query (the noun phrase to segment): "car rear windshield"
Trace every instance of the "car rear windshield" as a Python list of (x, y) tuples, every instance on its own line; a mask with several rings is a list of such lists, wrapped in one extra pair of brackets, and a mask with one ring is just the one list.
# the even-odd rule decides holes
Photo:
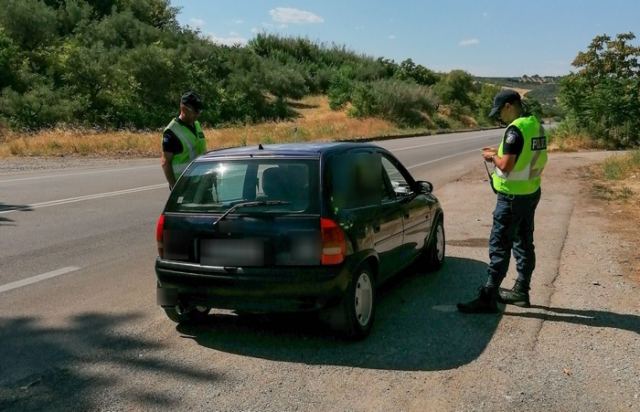
[(281, 201), (283, 204), (266, 204), (262, 206), (247, 208), (238, 208), (234, 213), (319, 213), (319, 184), (317, 159), (272, 159), (249, 158), (247, 159), (200, 161), (192, 163), (179, 180), (171, 194), (166, 207), (166, 212), (224, 212), (238, 203), (252, 201)]

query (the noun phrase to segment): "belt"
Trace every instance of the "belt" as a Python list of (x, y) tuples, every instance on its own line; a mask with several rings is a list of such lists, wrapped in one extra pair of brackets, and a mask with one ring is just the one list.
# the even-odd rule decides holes
[(513, 200), (517, 198), (530, 198), (538, 196), (540, 193), (541, 189), (538, 189), (537, 191), (530, 194), (521, 195), (515, 194), (507, 194), (500, 192), (497, 193), (498, 197), (501, 197), (508, 200)]

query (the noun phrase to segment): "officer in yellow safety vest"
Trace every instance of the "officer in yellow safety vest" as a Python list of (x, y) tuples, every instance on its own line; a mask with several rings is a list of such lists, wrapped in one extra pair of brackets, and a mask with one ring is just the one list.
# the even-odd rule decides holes
[[(492, 186), (497, 193), (497, 201), (493, 216), (493, 223), (489, 244), (489, 255), (490, 259), (487, 282), (479, 291), (479, 297), (466, 303), (458, 303), (458, 310), (465, 313), (493, 313), (498, 312), (497, 302), (517, 305), (523, 307), (530, 307), (529, 291), (532, 273), (535, 267), (535, 255), (533, 239), (535, 211), (540, 199), (541, 174), (547, 162), (546, 139), (544, 130), (537, 117), (525, 113), (520, 95), (512, 90), (502, 90), (495, 96), (490, 114), (492, 118), (497, 116), (508, 125), (499, 148), (483, 148), (482, 155), (485, 161), (492, 162), (495, 166), (491, 179)], [(514, 286), (511, 290), (498, 291), (508, 269), (511, 251), (515, 257), (518, 276)]]
[(173, 188), (177, 180), (193, 159), (206, 152), (206, 140), (200, 124), (197, 120), (203, 109), (203, 102), (199, 95), (192, 91), (188, 91), (181, 98), (179, 116), (173, 119), (165, 129), (163, 133), (161, 165), (170, 188)]

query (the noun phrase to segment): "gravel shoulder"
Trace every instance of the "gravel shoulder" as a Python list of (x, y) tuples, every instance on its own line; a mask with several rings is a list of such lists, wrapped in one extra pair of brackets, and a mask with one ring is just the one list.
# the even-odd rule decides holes
[[(637, 259), (638, 220), (629, 219), (626, 224), (635, 227), (635, 239), (630, 233), (619, 230), (619, 216), (610, 205), (591, 196), (590, 182), (583, 180), (583, 167), (604, 160), (611, 153), (590, 152), (580, 153), (552, 154), (544, 176), (542, 200), (537, 212), (535, 238), (538, 262), (532, 285), (532, 308), (526, 310), (508, 305), (487, 350), (475, 361), (460, 369), (467, 389), (482, 376), (482, 370), (494, 378), (478, 393), (468, 392), (451, 409), (472, 410), (495, 410), (636, 411), (640, 410), (640, 284), (628, 264), (631, 259)], [(474, 190), (462, 181), (445, 188), (456, 192), (456, 184), (468, 194)], [(515, 272), (513, 265), (503, 287), (509, 288), (513, 283)], [(553, 234), (563, 225), (564, 238)], [(568, 213), (569, 219), (557, 221), (557, 216)], [(448, 203), (449, 210), (455, 212), (455, 204)], [(483, 205), (484, 213), (489, 214), (488, 205)], [(473, 182), (473, 173), (466, 177)], [(452, 253), (465, 253), (458, 249)]]

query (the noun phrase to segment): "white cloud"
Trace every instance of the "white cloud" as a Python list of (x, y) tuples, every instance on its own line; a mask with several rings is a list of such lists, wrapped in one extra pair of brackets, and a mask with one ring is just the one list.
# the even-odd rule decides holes
[(244, 20), (240, 19), (235, 19), (237, 20), (233, 20), (234, 25), (235, 24), (238, 24), (239, 25), (244, 23)]
[(396, 35), (392, 34), (388, 36), (388, 39), (393, 40), (397, 39), (396, 38)]
[(250, 32), (256, 34), (260, 32), (260, 31), (261, 30), (256, 27), (252, 27), (250, 31), (252, 31)]
[(201, 19), (193, 18), (191, 19), (189, 24), (191, 27), (200, 29), (201, 28), (205, 25), (205, 21)]
[(239, 36), (219, 37), (214, 34), (210, 33), (207, 37), (214, 43), (228, 46), (241, 45), (246, 45), (248, 41), (246, 38)]
[(274, 21), (285, 24), (298, 24), (321, 23), (325, 22), (323, 18), (311, 12), (292, 8), (279, 7), (268, 11)]
[(471, 39), (467, 39), (461, 40), (458, 44), (459, 46), (464, 47), (476, 45), (480, 43), (480, 41), (476, 38), (469, 38)]
[(271, 29), (275, 30), (276, 29), (285, 29), (289, 26), (286, 24), (281, 24), (275, 25), (271, 23), (266, 22), (262, 22), (264, 23), (261, 23), (262, 27), (269, 30)]

